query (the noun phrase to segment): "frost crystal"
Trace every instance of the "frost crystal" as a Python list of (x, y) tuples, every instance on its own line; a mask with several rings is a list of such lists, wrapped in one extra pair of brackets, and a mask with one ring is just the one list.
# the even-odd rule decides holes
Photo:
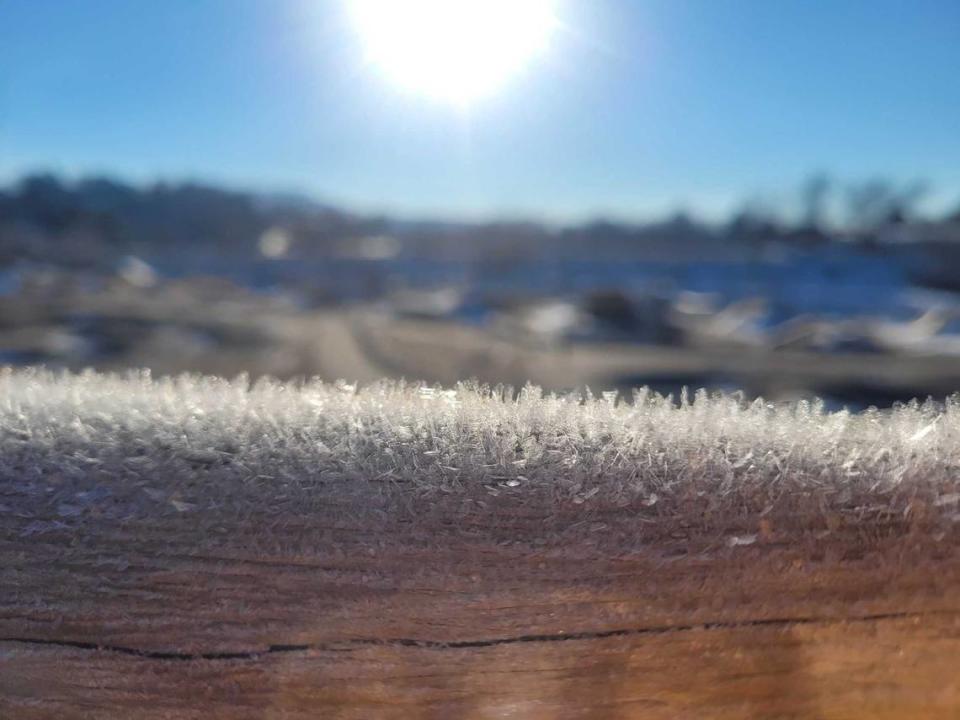
[[(624, 402), (607, 393), (599, 398), (545, 394), (531, 386), (518, 393), (466, 383), (447, 389), (388, 381), (360, 388), (344, 383), (256, 381), (189, 376), (153, 379), (147, 374), (56, 374), (41, 370), (4, 371), (0, 375), (0, 474), (17, 495), (49, 498), (60, 520), (78, 522), (107, 513), (126, 513), (118, 491), (136, 488), (138, 500), (184, 514), (225, 503), (238, 491), (281, 494), (308, 508), (311, 498), (349, 491), (356, 483), (372, 484), (416, 498), (472, 492), (479, 498), (531, 498), (588, 513), (607, 503), (653, 517), (714, 517), (723, 512), (743, 518), (816, 513), (836, 524), (835, 517), (908, 516), (913, 520), (952, 522), (960, 495), (960, 402), (909, 404), (887, 411), (827, 413), (819, 403), (777, 405), (730, 396), (698, 394), (679, 404), (645, 390)], [(728, 542), (740, 546), (755, 541), (756, 524), (749, 523)]]

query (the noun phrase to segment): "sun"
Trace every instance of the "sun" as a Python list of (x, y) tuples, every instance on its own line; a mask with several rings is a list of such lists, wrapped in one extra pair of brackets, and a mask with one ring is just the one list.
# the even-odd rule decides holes
[(364, 45), (367, 59), (396, 84), (407, 91), (463, 105), (492, 94), (545, 50), (556, 27), (555, 2), (551, 0), (349, 0), (350, 14)]

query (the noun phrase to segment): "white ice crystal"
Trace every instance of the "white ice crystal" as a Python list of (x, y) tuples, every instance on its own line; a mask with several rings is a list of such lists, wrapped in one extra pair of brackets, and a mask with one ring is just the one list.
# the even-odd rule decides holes
[[(960, 402), (909, 404), (888, 411), (826, 412), (820, 403), (771, 404), (702, 393), (679, 404), (644, 390), (629, 400), (545, 394), (531, 386), (517, 393), (465, 384), (447, 390), (388, 381), (362, 388), (312, 381), (298, 384), (191, 376), (153, 379), (146, 373), (114, 375), (7, 369), (0, 373), (0, 483), (10, 488), (61, 479), (95, 478), (98, 503), (119, 483), (139, 483), (183, 513), (191, 512), (198, 498), (165, 496), (155, 479), (165, 477), (217, 480), (205, 491), (212, 496), (252, 488), (267, 496), (276, 489), (309, 493), (362, 481), (417, 494), (470, 492), (513, 497), (531, 493), (586, 510), (598, 502), (633, 503), (647, 513), (680, 513), (692, 502), (700, 512), (738, 508), (759, 517), (784, 506), (795, 512), (829, 507), (859, 513), (898, 512), (922, 502), (930, 513), (955, 514), (960, 490)], [(83, 512), (91, 496), (61, 498), (64, 517)]]

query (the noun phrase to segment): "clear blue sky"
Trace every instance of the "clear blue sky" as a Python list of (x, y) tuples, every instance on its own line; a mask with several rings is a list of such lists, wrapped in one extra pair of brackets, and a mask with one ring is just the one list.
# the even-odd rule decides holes
[(502, 212), (565, 219), (607, 213), (631, 218), (681, 207), (717, 214), (751, 194), (786, 192), (812, 171), (824, 170), (849, 181), (879, 175), (900, 181), (927, 178), (936, 191), (932, 202), (960, 204), (960, 2), (956, 0), (568, 0), (559, 4), (565, 27), (547, 55), (495, 96), (464, 112), (402, 93), (362, 63), (355, 37), (338, 0), (0, 0), (0, 180), (41, 168), (75, 176), (104, 172), (135, 181), (196, 179), (258, 189), (299, 192), (360, 209), (383, 209), (407, 214), (482, 215)]

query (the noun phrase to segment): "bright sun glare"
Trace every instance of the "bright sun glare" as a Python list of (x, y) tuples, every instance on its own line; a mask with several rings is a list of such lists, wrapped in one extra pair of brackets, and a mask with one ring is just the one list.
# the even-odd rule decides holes
[(350, 0), (351, 15), (362, 38), (368, 59), (393, 81), (404, 89), (459, 104), (467, 104), (496, 90), (546, 48), (557, 23), (553, 0)]

